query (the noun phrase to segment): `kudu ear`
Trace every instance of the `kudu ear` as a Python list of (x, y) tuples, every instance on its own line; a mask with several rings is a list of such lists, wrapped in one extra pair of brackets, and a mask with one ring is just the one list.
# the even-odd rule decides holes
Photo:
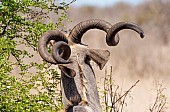
[(89, 49), (88, 54), (87, 52), (87, 56), (91, 59), (99, 66), (99, 67), (101, 71), (109, 59), (110, 53), (108, 50), (104, 50), (94, 49)]
[(76, 71), (78, 71), (78, 65), (76, 61), (73, 61), (73, 62), (66, 64), (58, 64), (59, 69), (68, 77), (70, 78), (74, 78), (76, 75)]
[(67, 77), (72, 78), (74, 78), (76, 76), (76, 72), (72, 69), (67, 66), (68, 65), (70, 64), (68, 64), (64, 66), (60, 65), (59, 64), (59, 68)]

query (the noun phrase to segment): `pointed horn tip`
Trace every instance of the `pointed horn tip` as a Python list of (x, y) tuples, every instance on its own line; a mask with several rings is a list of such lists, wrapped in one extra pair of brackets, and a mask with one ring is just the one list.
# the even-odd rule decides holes
[(144, 38), (145, 36), (143, 32), (141, 32), (140, 35), (141, 38)]
[(117, 46), (118, 44), (119, 43), (114, 44), (116, 43), (112, 44), (114, 43), (110, 44), (107, 45), (109, 46)]
[(81, 45), (87, 46), (89, 46), (83, 43), (78, 43)]
[(107, 42), (106, 40), (107, 45), (110, 46), (117, 46), (119, 42), (119, 40), (116, 42)]

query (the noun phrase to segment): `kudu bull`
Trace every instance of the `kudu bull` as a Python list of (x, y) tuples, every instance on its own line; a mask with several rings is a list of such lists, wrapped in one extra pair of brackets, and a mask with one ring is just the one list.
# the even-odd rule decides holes
[[(119, 35), (117, 34), (120, 30), (127, 29), (131, 29), (137, 32), (140, 36), (142, 39), (144, 36), (144, 34), (141, 28), (136, 25), (132, 23), (124, 22), (120, 22), (113, 25), (103, 20), (92, 19), (94, 20), (88, 20), (81, 22), (74, 27), (67, 38), (62, 32), (58, 31), (49, 31), (44, 34), (43, 35), (39, 40), (38, 45), (38, 50), (41, 57), (46, 61), (53, 64), (57, 64), (58, 65), (61, 72), (62, 94), (64, 107), (66, 112), (71, 112), (73, 111), (73, 107), (79, 105), (83, 106), (87, 111), (88, 112), (101, 112), (102, 110), (100, 105), (95, 76), (94, 72), (90, 63), (90, 60), (93, 60), (98, 65), (100, 69), (103, 69), (109, 58), (110, 52), (107, 50), (91, 49), (87, 46), (83, 44), (82, 45), (81, 39), (84, 33), (89, 30), (92, 29), (97, 29), (102, 30), (106, 32), (106, 43), (110, 46), (116, 46), (119, 42)], [(55, 41), (52, 47), (52, 50), (50, 54), (47, 49), (47, 45), (51, 40)]]

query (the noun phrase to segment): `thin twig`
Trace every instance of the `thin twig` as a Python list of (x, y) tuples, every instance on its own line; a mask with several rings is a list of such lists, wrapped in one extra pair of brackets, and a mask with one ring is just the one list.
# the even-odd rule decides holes
[(126, 92), (113, 103), (111, 107), (112, 107), (112, 109), (115, 104), (116, 103), (122, 98), (129, 93), (132, 88), (135, 87), (140, 80), (137, 80), (139, 81), (135, 81), (137, 82), (129, 88)]
[(160, 112), (164, 109), (163, 108), (167, 102), (165, 101), (158, 112)]
[(107, 68), (106, 66), (105, 71), (104, 83), (104, 98), (106, 107), (105, 108), (106, 112), (108, 112), (107, 107), (108, 103), (107, 105), (108, 101), (106, 95), (108, 93), (105, 93), (106, 91), (106, 86), (107, 74)]
[(122, 105), (121, 109), (121, 112), (123, 112), (123, 108), (125, 103), (126, 96), (129, 94), (125, 94), (124, 98), (123, 99), (121, 107)]
[(33, 49), (35, 50), (36, 48), (25, 38), (22, 39), (25, 40), (27, 44), (28, 45)]
[(68, 3), (63, 6), (64, 7), (68, 6), (76, 1), (77, 0), (72, 0), (72, 1)]
[(7, 24), (4, 26), (3, 25), (3, 30), (1, 34), (0, 35), (1, 36), (5, 34), (7, 28), (11, 21), (10, 19)]

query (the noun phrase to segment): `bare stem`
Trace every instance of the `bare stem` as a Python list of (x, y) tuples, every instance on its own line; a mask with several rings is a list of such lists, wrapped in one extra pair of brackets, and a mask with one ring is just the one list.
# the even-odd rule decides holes
[(130, 87), (126, 92), (113, 103), (112, 102), (112, 107), (111, 105), (112, 109), (114, 105), (121, 99), (128, 94), (131, 90), (131, 89), (137, 85), (137, 82), (138, 84), (140, 80), (137, 80), (135, 84)]

